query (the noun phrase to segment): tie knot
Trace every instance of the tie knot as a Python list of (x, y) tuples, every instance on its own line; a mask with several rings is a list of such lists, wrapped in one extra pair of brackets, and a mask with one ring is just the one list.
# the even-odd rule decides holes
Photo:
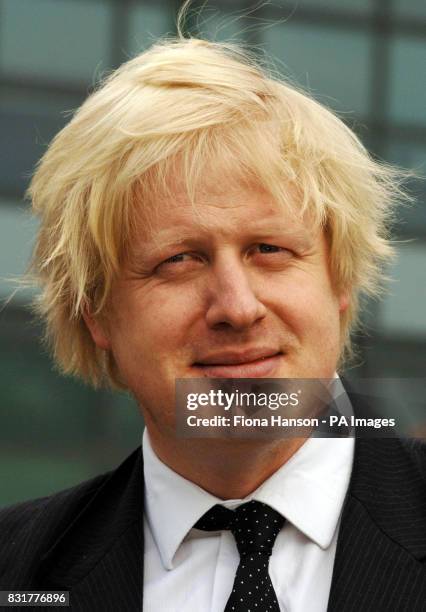
[(284, 517), (267, 505), (256, 501), (251, 501), (237, 508), (235, 515), (230, 527), (236, 541), (240, 555), (256, 552), (270, 556), (277, 536), (285, 521)]
[(270, 556), (277, 536), (285, 521), (284, 517), (266, 504), (254, 500), (240, 506), (234, 511), (230, 510), (219, 505), (213, 506), (195, 525), (196, 529), (217, 530), (228, 529), (233, 533), (240, 556), (246, 554), (255, 553)]

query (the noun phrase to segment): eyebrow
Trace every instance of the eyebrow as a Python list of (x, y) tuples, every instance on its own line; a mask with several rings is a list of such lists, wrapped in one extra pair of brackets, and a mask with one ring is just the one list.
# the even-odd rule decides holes
[[(177, 225), (172, 228), (168, 228), (161, 230), (149, 239), (150, 242), (161, 243), (161, 247), (169, 245), (182, 243), (188, 240), (195, 240), (212, 231), (212, 228), (204, 227), (201, 225), (195, 225), (188, 229), (185, 227)], [(288, 226), (279, 224), (273, 225), (270, 220), (263, 220), (252, 224), (244, 230), (244, 234), (255, 237), (257, 235), (282, 235), (280, 236), (301, 239), (313, 238), (313, 233), (308, 229), (303, 226), (296, 229)], [(238, 234), (242, 235), (241, 228), (238, 228)], [(235, 232), (230, 232), (230, 234), (235, 234)], [(177, 231), (179, 235), (176, 236)]]
[[(182, 248), (195, 249), (200, 248), (209, 233), (201, 228), (193, 228), (189, 230), (181, 231), (178, 226), (171, 229), (164, 229), (148, 239), (144, 245), (138, 244), (131, 249), (132, 253), (130, 258), (135, 262), (142, 262), (161, 255), (163, 251), (174, 248), (178, 249)], [(303, 251), (307, 251), (311, 249), (315, 239), (314, 235), (304, 228), (299, 229), (296, 231), (282, 226), (274, 228), (263, 223), (250, 227), (250, 231), (244, 232), (243, 239), (256, 241), (265, 240), (269, 238), (284, 239), (290, 241), (290, 246), (294, 246)], [(175, 236), (177, 231), (179, 231), (179, 236)]]

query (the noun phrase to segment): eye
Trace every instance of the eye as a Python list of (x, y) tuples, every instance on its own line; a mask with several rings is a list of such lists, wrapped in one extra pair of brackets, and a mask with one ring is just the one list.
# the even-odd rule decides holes
[(293, 253), (292, 251), (286, 248), (279, 246), (271, 244), (265, 243), (261, 243), (257, 245), (256, 244), (256, 248), (260, 254), (278, 254), (284, 257), (290, 257)]
[(254, 262), (261, 266), (265, 266), (276, 269), (280, 269), (291, 261), (294, 255), (293, 251), (287, 248), (273, 244), (267, 243), (260, 243), (253, 245), (250, 256)]
[(283, 248), (278, 246), (264, 243), (262, 243), (258, 245), (259, 251), (262, 253), (275, 253), (283, 251), (287, 251), (287, 249), (283, 249)]
[(184, 261), (186, 257), (190, 257), (190, 254), (186, 253), (182, 253), (171, 256), (167, 259), (160, 264), (160, 265), (180, 263)]
[(189, 272), (196, 269), (202, 262), (202, 258), (196, 253), (184, 252), (173, 255), (161, 262), (157, 267), (158, 272), (173, 274), (185, 272)]

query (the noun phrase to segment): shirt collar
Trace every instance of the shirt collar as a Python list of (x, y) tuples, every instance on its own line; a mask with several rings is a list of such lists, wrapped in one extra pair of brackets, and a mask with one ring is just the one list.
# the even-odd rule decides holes
[(143, 437), (144, 474), (145, 482), (145, 511), (150, 528), (165, 568), (173, 570), (173, 559), (180, 545), (200, 517), (217, 503), (232, 508), (253, 499), (267, 504), (279, 512), (303, 534), (323, 549), (328, 548), (337, 527), (351, 475), (354, 451), (354, 438), (309, 438), (289, 460), (244, 500), (221, 500), (175, 472), (163, 463), (153, 451), (146, 428)]
[(173, 557), (185, 537), (199, 518), (213, 506), (221, 501), (194, 483), (182, 477), (162, 462), (153, 451), (146, 428), (144, 429), (142, 445), (144, 464), (145, 498), (145, 513), (154, 539), (160, 554), (163, 565), (167, 569), (173, 569)]

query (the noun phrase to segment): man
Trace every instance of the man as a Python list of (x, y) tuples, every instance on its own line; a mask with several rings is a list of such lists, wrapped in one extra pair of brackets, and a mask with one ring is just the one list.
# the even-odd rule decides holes
[[(295, 88), (274, 79), (237, 47), (183, 38), (159, 44), (120, 67), (86, 102), (50, 145), (33, 178), (30, 194), (41, 224), (34, 256), (34, 270), (42, 289), (38, 304), (55, 359), (65, 373), (78, 375), (98, 386), (106, 382), (133, 392), (146, 421), (142, 452), (138, 449), (117, 470), (54, 496), (9, 508), (0, 513), (1, 589), (70, 591), (71, 610), (267, 611), (426, 611), (426, 459), (423, 445), (396, 440), (291, 438), (269, 439), (177, 438), (175, 428), (175, 380), (190, 378), (289, 378), (332, 379), (350, 350), (350, 332), (357, 320), (359, 295), (376, 293), (381, 264), (391, 255), (385, 225), (398, 194), (394, 171), (373, 161), (351, 131), (332, 113)], [(367, 410), (353, 394), (350, 399), (355, 415)]]

